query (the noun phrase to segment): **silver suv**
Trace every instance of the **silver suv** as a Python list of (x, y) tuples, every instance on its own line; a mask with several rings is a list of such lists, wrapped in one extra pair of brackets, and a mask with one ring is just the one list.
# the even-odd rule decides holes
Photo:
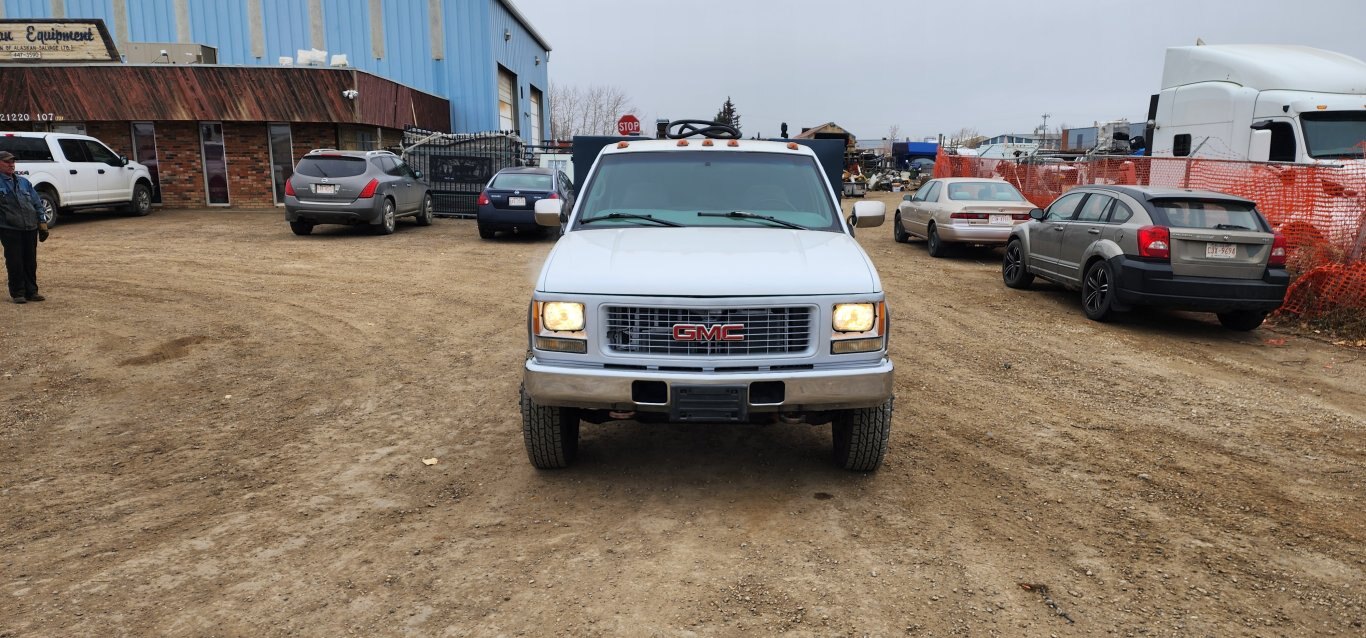
[(1150, 306), (1217, 313), (1220, 323), (1229, 329), (1245, 331), (1259, 327), (1267, 313), (1281, 306), (1290, 279), (1285, 268), (1286, 244), (1284, 237), (1274, 232), (1251, 200), (1216, 192), (1152, 187), (1096, 185), (1071, 189), (1045, 209), (1033, 209), (1030, 222), (1013, 228), (1003, 257), (1002, 274), (1006, 287), (1027, 289), (1036, 275), (1081, 291), (1083, 309), (1088, 318), (1102, 322), (1131, 307)]
[(432, 198), (420, 172), (412, 169), (393, 153), (388, 151), (341, 151), (333, 149), (318, 149), (312, 151), (300, 160), (286, 186), (285, 197), (286, 219), (295, 235), (309, 235), (316, 224), (368, 225), (377, 235), (394, 233), (397, 217), (412, 216), (420, 227), (430, 225), (433, 219)]

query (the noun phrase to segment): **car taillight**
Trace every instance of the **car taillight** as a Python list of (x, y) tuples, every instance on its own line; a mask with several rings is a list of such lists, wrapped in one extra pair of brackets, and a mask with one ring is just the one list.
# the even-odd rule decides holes
[(989, 218), (988, 214), (983, 213), (979, 213), (957, 212), (950, 215), (950, 219), (972, 219), (981, 220)]
[(1141, 257), (1153, 259), (1170, 260), (1170, 233), (1168, 227), (1149, 225), (1138, 229), (1138, 250)]
[(286, 180), (285, 194), (288, 196), (295, 196), (296, 194), (294, 189), (292, 185), (292, 180)]
[(1270, 254), (1268, 260), (1268, 266), (1283, 266), (1286, 264), (1287, 252), (1287, 241), (1285, 237), (1279, 233), (1275, 233)]
[(1013, 219), (1019, 221), (1027, 221), (1030, 219), (1030, 215), (1027, 213), (1016, 213), (1011, 215)]
[(490, 204), (490, 200), (488, 195), (486, 191), (481, 191), (477, 200), (477, 205), (482, 206)]
[(558, 193), (554, 192), (552, 192), (544, 199), (558, 199)]
[(362, 190), (358, 196), (358, 198), (369, 198), (373, 197), (379, 184), (378, 179), (372, 179)]

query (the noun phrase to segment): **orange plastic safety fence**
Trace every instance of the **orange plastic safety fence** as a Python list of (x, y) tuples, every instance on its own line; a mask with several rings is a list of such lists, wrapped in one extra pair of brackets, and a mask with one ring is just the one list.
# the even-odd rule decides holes
[(1000, 178), (1012, 183), (1033, 203), (1043, 208), (1072, 187), (1084, 184), (1131, 184), (1218, 191), (1252, 199), (1275, 229), (1286, 237), (1290, 250), (1289, 266), (1296, 277), (1282, 310), (1308, 317), (1366, 310), (1366, 203), (1366, 161), (1346, 160), (1338, 164), (1313, 165), (1245, 162), (1232, 160), (1119, 156), (1094, 156), (1070, 161), (1053, 158), (989, 158), (948, 154), (941, 150), (936, 160), (934, 176)]

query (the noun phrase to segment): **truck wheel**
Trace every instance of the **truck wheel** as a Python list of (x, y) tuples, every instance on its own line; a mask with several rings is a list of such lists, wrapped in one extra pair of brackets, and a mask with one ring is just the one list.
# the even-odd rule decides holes
[(840, 411), (832, 421), (833, 447), (835, 464), (849, 471), (869, 472), (877, 470), (883, 460), (888, 444), (894, 400), (889, 399), (881, 406)]
[(57, 224), (59, 215), (59, 208), (56, 196), (47, 190), (40, 190), (38, 193), (49, 219), (48, 223), (49, 229)]
[(150, 187), (143, 183), (139, 183), (134, 186), (132, 199), (125, 208), (125, 212), (137, 216), (145, 216), (150, 214), (152, 210), (152, 195)]
[(310, 235), (314, 227), (313, 223), (303, 219), (289, 222), (290, 227), (293, 233), (302, 236)]
[(571, 408), (540, 406), (529, 397), (523, 387), (520, 391), (520, 399), (525, 447), (530, 461), (534, 467), (541, 469), (565, 468), (572, 464), (577, 454), (580, 422), (577, 410)]
[(1260, 326), (1266, 317), (1266, 313), (1258, 311), (1242, 310), (1244, 311), (1233, 311), (1217, 314), (1219, 322), (1227, 329), (1238, 331), (1250, 331)]

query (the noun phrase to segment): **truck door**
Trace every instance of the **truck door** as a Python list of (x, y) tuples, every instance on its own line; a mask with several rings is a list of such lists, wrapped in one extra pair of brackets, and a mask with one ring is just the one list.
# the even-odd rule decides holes
[(1061, 197), (1046, 209), (1044, 219), (1040, 221), (1036, 232), (1031, 232), (1028, 259), (1031, 268), (1055, 277), (1063, 276), (1059, 264), (1059, 252), (1065, 231), (1087, 193), (1070, 193)]
[(66, 188), (60, 195), (63, 205), (85, 205), (97, 203), (99, 195), (100, 170), (108, 171), (108, 165), (93, 160), (83, 139), (62, 138), (57, 140), (60, 153), (64, 156), (65, 164), (53, 168), (60, 173), (64, 173)]
[(132, 200), (132, 171), (124, 166), (122, 158), (97, 140), (82, 140), (92, 161), (96, 165), (95, 170), (98, 180), (98, 193), (96, 202), (122, 202)]

